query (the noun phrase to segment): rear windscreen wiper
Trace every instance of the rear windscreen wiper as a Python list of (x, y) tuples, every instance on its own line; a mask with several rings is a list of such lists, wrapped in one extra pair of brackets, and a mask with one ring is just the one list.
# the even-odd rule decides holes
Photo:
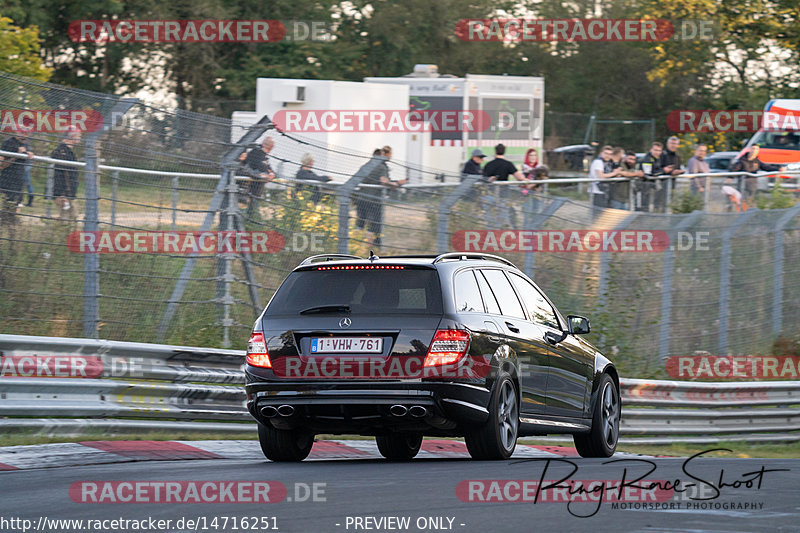
[(301, 311), (300, 310), (300, 314), (329, 313), (336, 312), (350, 312), (350, 307), (346, 305), (324, 305), (322, 306), (317, 306), (308, 308)]

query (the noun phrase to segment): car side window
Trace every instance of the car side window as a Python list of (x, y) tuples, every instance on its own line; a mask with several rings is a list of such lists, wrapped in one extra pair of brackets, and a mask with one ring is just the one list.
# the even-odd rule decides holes
[(472, 270), (468, 270), (458, 273), (455, 279), (455, 287), (456, 309), (459, 312), (475, 312), (484, 313), (484, 307), (479, 287)]
[(555, 311), (540, 292), (527, 280), (523, 277), (517, 274), (511, 273), (511, 278), (530, 315), (533, 322), (554, 328), (559, 329), (558, 322)]
[(501, 311), (495, 295), (483, 275), (478, 271), (473, 271), (478, 282), (481, 294), (486, 307), (487, 313), (500, 315)]
[(485, 275), (486, 279), (494, 292), (500, 305), (501, 312), (504, 316), (525, 319), (525, 314), (517, 296), (502, 270), (495, 269), (482, 269), (481, 272)]

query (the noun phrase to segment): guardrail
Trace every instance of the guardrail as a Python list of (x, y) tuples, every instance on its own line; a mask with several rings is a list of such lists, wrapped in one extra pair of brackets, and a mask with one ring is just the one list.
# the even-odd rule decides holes
[[(200, 433), (251, 433), (256, 427), (244, 407), (243, 371), (243, 351), (85, 339), (0, 335), (0, 427), (4, 430), (23, 430), (39, 434), (82, 434), (87, 432), (122, 433), (149, 431)], [(625, 443), (666, 444), (673, 442), (706, 443), (733, 440), (760, 442), (779, 442), (800, 440), (800, 382), (693, 382), (623, 379), (621, 384), (623, 411), (621, 434)], [(41, 377), (56, 369), (76, 377)], [(6, 377), (11, 368), (22, 376)]]

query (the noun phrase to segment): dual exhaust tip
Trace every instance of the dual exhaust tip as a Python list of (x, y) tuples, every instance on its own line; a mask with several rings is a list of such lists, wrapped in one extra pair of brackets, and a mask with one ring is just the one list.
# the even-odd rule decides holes
[(408, 415), (412, 417), (419, 418), (426, 416), (428, 414), (428, 410), (425, 406), (416, 405), (409, 407), (403, 405), (397, 404), (390, 407), (389, 411), (393, 416), (398, 417), (402, 417)]
[(260, 411), (262, 416), (266, 418), (273, 418), (277, 416), (286, 417), (292, 416), (295, 412), (295, 408), (290, 405), (282, 405), (277, 408), (273, 406), (267, 406), (263, 407)]

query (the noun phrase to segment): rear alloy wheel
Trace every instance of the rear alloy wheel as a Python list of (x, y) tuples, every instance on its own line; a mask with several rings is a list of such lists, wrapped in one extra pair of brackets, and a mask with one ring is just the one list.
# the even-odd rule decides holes
[(262, 451), (267, 459), (277, 462), (299, 462), (306, 458), (309, 454), (313, 445), (314, 439), (314, 434), (302, 429), (282, 430), (276, 429), (270, 426), (258, 423), (258, 427), (259, 439)]
[(375, 436), (378, 449), (382, 456), (389, 460), (398, 461), (406, 461), (415, 457), (419, 452), (423, 438), (422, 434), (416, 433), (394, 433), (392, 434)]
[(619, 435), (619, 430), (621, 407), (618, 391), (612, 379), (608, 374), (604, 374), (600, 381), (592, 419), (592, 427), (589, 433), (573, 435), (573, 439), (578, 453), (583, 457), (611, 457), (615, 452)]
[(488, 460), (508, 459), (514, 451), (518, 434), (519, 422), (519, 414), (516, 387), (508, 374), (501, 374), (495, 386), (495, 392), (490, 403), (489, 410), (490, 416), (485, 424), (473, 432), (466, 435), (465, 439), (468, 450), (473, 459)]

